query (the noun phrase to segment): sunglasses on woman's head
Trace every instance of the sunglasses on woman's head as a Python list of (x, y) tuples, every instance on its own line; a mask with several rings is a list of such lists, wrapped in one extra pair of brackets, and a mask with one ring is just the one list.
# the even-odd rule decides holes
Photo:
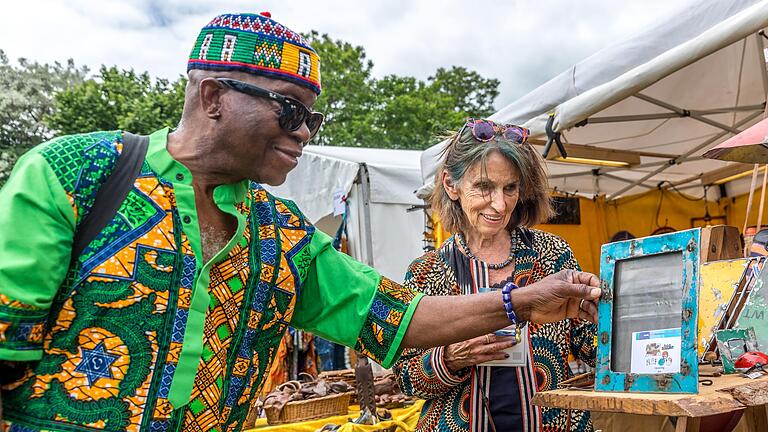
[(521, 145), (525, 143), (530, 133), (528, 129), (518, 126), (509, 124), (499, 125), (492, 121), (488, 120), (470, 118), (459, 133), (460, 137), (465, 129), (469, 128), (474, 138), (481, 142), (487, 142), (498, 136), (515, 143)]
[(279, 124), (286, 131), (293, 132), (298, 130), (305, 122), (310, 132), (310, 137), (304, 145), (316, 135), (324, 119), (324, 114), (317, 112), (311, 112), (304, 104), (297, 100), (263, 88), (237, 80), (225, 78), (216, 78), (217, 81), (226, 87), (245, 94), (255, 97), (260, 97), (270, 99), (280, 103), (281, 107), (281, 111), (279, 115)]

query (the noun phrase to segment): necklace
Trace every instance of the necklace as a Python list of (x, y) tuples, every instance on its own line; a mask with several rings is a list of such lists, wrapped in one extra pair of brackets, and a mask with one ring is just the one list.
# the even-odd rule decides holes
[[(486, 263), (487, 267), (494, 270), (501, 269), (507, 266), (514, 261), (514, 252), (515, 248), (514, 237), (512, 233), (510, 233), (510, 250), (508, 258), (504, 261), (500, 263), (492, 264)], [(485, 262), (478, 258), (472, 253), (465, 240), (463, 236), (460, 232), (456, 232), (456, 238), (460, 246), (464, 251), (467, 256), (471, 259), (478, 261)]]

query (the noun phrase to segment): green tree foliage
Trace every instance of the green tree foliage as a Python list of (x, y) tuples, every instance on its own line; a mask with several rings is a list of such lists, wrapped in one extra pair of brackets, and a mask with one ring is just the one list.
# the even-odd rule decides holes
[(43, 119), (53, 111), (53, 99), (55, 94), (82, 82), (87, 72), (87, 67), (77, 68), (71, 59), (64, 65), (57, 62), (50, 65), (33, 62), (23, 58), (18, 60), (18, 66), (12, 65), (4, 52), (0, 49), (0, 185), (4, 182), (17, 158), (28, 149), (53, 136), (54, 132), (45, 123)]
[(326, 34), (320, 35), (316, 32), (311, 32), (307, 37), (313, 47), (321, 55), (321, 75), (323, 91), (312, 109), (323, 113), (327, 116), (320, 134), (315, 140), (315, 144), (379, 147), (370, 141), (371, 135), (370, 112), (376, 99), (371, 87), (373, 62), (367, 59), (363, 48), (341, 41), (333, 40)]
[(138, 74), (132, 70), (119, 70), (115, 67), (102, 66), (97, 76), (84, 82), (80, 85), (65, 90), (57, 94), (55, 98), (56, 109), (47, 119), (48, 125), (63, 134), (69, 134), (100, 130), (109, 130), (122, 129), (141, 134), (148, 134), (162, 127), (178, 125), (183, 106), (186, 78), (181, 77), (173, 82), (163, 79), (153, 80), (146, 72)]
[(423, 149), (433, 144), (447, 131), (456, 130), (467, 117), (484, 117), (494, 112), (493, 102), (498, 95), (499, 80), (481, 77), (477, 72), (462, 67), (440, 68), (424, 82), (413, 77), (391, 75), (378, 79), (372, 77), (373, 62), (367, 59), (363, 48), (313, 32), (306, 36), (320, 55), (323, 91), (315, 106), (317, 110), (326, 113), (326, 122), (315, 143), (330, 145), (417, 149)]
[(429, 78), (430, 87), (435, 92), (449, 97), (456, 111), (474, 112), (476, 116), (488, 116), (494, 112), (494, 102), (498, 94), (499, 79), (486, 79), (476, 72), (462, 67), (455, 66), (449, 69), (438, 68), (434, 76)]

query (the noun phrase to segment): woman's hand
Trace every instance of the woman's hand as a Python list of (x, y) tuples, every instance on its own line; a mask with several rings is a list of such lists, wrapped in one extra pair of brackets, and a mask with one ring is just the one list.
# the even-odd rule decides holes
[(444, 361), (447, 368), (454, 373), (463, 368), (493, 360), (503, 360), (509, 356), (503, 351), (515, 345), (516, 342), (514, 337), (504, 336), (497, 336), (493, 334), (487, 334), (482, 336), (453, 344), (447, 345), (444, 351)]
[[(554, 322), (570, 318), (579, 318), (593, 322), (597, 322), (597, 301), (600, 297), (599, 278), (590, 273), (567, 269), (546, 277), (535, 283), (513, 291), (524, 297), (519, 300), (521, 313), (517, 314), (520, 319), (540, 323)], [(517, 312), (517, 305), (513, 296), (513, 306)]]

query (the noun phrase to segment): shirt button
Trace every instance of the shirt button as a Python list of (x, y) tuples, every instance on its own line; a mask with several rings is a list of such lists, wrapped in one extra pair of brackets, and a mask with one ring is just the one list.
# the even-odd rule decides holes
[(189, 224), (191, 222), (191, 218), (189, 216), (185, 216), (183, 217), (183, 221), (185, 224)]
[(178, 173), (177, 175), (176, 173), (175, 179), (179, 181), (183, 181), (184, 179), (184, 174), (180, 173)]

